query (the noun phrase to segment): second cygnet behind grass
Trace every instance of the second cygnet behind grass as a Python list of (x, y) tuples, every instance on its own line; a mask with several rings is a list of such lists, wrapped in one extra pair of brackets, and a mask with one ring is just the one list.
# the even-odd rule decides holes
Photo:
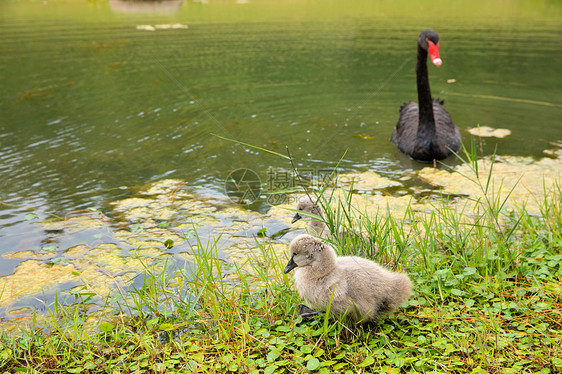
[[(343, 235), (350, 232), (344, 228), (339, 228), (336, 233), (331, 232), (325, 220), (325, 216), (323, 208), (317, 200), (314, 200), (308, 196), (302, 196), (297, 202), (296, 207), (297, 211), (290, 223), (294, 223), (304, 217), (308, 220), (307, 233), (318, 238), (323, 238), (341, 240)], [(351, 234), (362, 238), (366, 239), (368, 238), (359, 231), (351, 231)], [(303, 212), (302, 214), (298, 212)]]
[(297, 267), (294, 276), (294, 281), (298, 292), (308, 305), (315, 310), (326, 311), (331, 298), (330, 314), (337, 316), (348, 316), (357, 321), (369, 321), (393, 312), (408, 299), (412, 291), (412, 283), (406, 274), (392, 272), (367, 259), (353, 256), (338, 257), (335, 251), (331, 246), (320, 239), (307, 235), (300, 235), (293, 239), (289, 247), (290, 259), (285, 269), (285, 274)]
[[(297, 202), (296, 210), (297, 210), (291, 222), (294, 223), (303, 218), (303, 215), (308, 221), (308, 225), (307, 229), (308, 233), (314, 236), (327, 238), (330, 234), (330, 230), (324, 221), (324, 213), (322, 207), (308, 196), (302, 196)], [(304, 212), (305, 214), (299, 214), (299, 212)]]

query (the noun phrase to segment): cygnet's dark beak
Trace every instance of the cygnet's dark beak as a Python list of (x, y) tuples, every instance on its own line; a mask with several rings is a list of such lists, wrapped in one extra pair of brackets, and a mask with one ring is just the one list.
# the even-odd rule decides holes
[(284, 270), (285, 275), (286, 274), (290, 272), (293, 269), (298, 266), (294, 261), (292, 256), (291, 258), (287, 264)]
[(296, 213), (293, 218), (291, 222), (292, 224), (296, 222), (302, 218), (302, 216), (301, 216), (297, 213)]

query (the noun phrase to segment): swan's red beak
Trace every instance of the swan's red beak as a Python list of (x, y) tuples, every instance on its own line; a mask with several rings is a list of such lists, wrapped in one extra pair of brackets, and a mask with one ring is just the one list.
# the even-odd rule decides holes
[(441, 66), (442, 64), (442, 60), (440, 59), (439, 52), (439, 42), (436, 43), (438, 44), (434, 44), (431, 40), (427, 39), (426, 38), (429, 47), (428, 50), (429, 55), (432, 62), (437, 66)]

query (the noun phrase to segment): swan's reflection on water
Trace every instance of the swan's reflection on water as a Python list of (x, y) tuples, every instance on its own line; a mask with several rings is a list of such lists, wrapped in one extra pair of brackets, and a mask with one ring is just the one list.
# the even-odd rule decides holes
[(164, 0), (160, 1), (144, 0), (140, 1), (122, 0), (110, 0), (109, 3), (112, 10), (119, 13), (174, 13), (178, 11), (183, 3), (183, 0)]

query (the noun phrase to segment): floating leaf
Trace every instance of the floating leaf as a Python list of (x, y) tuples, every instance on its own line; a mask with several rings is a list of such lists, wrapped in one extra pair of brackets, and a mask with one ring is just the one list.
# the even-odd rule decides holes
[(24, 218), (24, 220), (28, 221), (38, 218), (38, 216), (32, 213), (27, 213)]
[(49, 264), (57, 264), (66, 262), (69, 260), (66, 257), (62, 256), (57, 258), (52, 259), (47, 262)]
[(174, 24), (157, 24), (153, 26), (157, 29), (187, 29), (188, 27), (188, 25), (176, 23)]
[(137, 30), (154, 31), (155, 31), (155, 28), (153, 26), (149, 25), (137, 25), (136, 28)]
[(507, 129), (500, 129), (502, 128), (497, 129), (487, 126), (479, 126), (475, 128), (468, 129), (468, 132), (473, 135), (481, 137), (490, 137), (503, 138), (511, 134), (511, 131)]
[(355, 138), (366, 140), (370, 140), (375, 139), (375, 137), (370, 135), (360, 134), (353, 135), (354, 139)]
[(164, 244), (167, 249), (171, 249), (174, 245), (174, 241), (171, 239), (167, 239), (164, 243)]

